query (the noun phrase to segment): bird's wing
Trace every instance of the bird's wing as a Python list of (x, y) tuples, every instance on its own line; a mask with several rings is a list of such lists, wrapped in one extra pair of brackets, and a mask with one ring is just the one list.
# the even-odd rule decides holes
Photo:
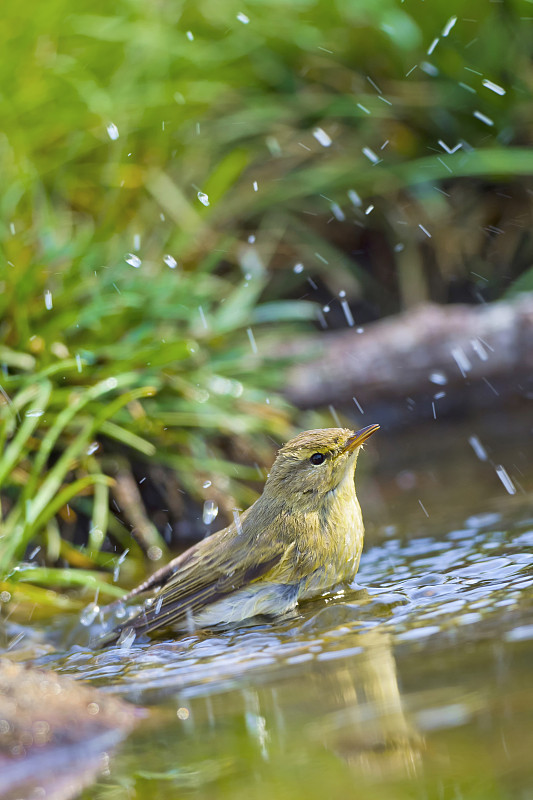
[[(161, 588), (155, 593), (151, 603), (120, 627), (131, 627), (140, 632), (147, 632), (170, 626), (183, 621), (202, 608), (224, 598), (264, 576), (278, 564), (286, 554), (287, 549), (281, 541), (261, 536), (258, 541), (252, 541), (245, 531), (237, 530), (233, 525), (198, 543), (140, 587), (143, 592), (159, 584)], [(224, 549), (224, 559), (220, 558), (220, 548)]]

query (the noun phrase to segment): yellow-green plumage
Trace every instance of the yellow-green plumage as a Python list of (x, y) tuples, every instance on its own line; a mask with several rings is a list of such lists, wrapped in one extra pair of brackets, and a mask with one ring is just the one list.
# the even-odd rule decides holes
[(294, 608), (300, 600), (317, 595), (341, 582), (352, 580), (357, 571), (363, 543), (364, 530), (360, 507), (355, 492), (354, 473), (360, 446), (380, 426), (374, 425), (357, 432), (339, 428), (314, 430), (301, 433), (281, 448), (273, 465), (261, 496), (236, 522), (200, 542), (164, 567), (124, 599), (152, 591), (149, 603), (113, 633), (117, 636), (123, 628), (133, 628), (137, 633), (170, 627), (179, 630), (235, 623), (260, 614), (277, 615)]

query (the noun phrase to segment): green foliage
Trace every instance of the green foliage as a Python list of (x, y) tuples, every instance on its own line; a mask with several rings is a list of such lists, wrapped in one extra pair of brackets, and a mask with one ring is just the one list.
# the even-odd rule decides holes
[[(287, 436), (290, 414), (272, 392), (283, 383), (283, 368), (265, 358), (300, 324), (315, 318), (313, 304), (278, 299), (310, 291), (291, 267), (300, 261), (321, 286), (316, 299), (328, 299), (342, 289), (378, 316), (427, 298), (445, 299), (458, 279), (497, 296), (532, 263), (531, 204), (525, 179), (533, 170), (528, 119), (531, 97), (530, 40), (522, 0), (502, 4), (471, 0), (466, 17), (463, 3), (327, 0), (252, 0), (244, 5), (233, 0), (121, 0), (117, 3), (57, 0), (25, 5), (6, 0), (1, 27), (0, 242), (0, 361), (4, 366), (1, 432), (5, 448), (0, 467), (3, 526), (0, 541), (0, 573), (5, 573), (37, 540), (50, 563), (76, 557), (66, 546), (68, 537), (87, 546), (87, 563), (101, 565), (100, 547), (134, 547), (126, 524), (108, 512), (110, 484), (123, 453), (158, 486), (153, 465), (177, 470), (179, 487), (200, 500), (202, 476), (219, 474), (218, 496), (245, 503), (254, 496), (239, 480), (255, 477), (256, 468), (232, 464), (261, 462), (270, 449), (265, 435)], [(502, 87), (503, 95), (482, 85), (486, 79)], [(165, 549), (153, 530), (151, 544)]]
[[(131, 460), (149, 470), (149, 463), (167, 464), (177, 471), (179, 483), (192, 497), (202, 497), (202, 475), (216, 470), (221, 490), (241, 498), (245, 489), (235, 479), (257, 477), (255, 468), (238, 467), (224, 462), (228, 441), (236, 436), (245, 441), (252, 434), (270, 433), (283, 438), (288, 429), (288, 417), (283, 404), (265, 405), (267, 393), (280, 380), (274, 367), (257, 370), (261, 357), (252, 350), (247, 328), (257, 349), (267, 349), (267, 339), (261, 335), (261, 314), (268, 321), (295, 315), (311, 317), (314, 312), (312, 304), (256, 304), (266, 277), (258, 273), (236, 284), (213, 274), (209, 266), (191, 273), (147, 261), (137, 270), (121, 259), (114, 268), (76, 269), (79, 283), (67, 286), (74, 268), (61, 272), (56, 281), (50, 310), (46, 307), (42, 293), (32, 309), (16, 302), (5, 295), (4, 319), (10, 322), (8, 341), (21, 347), (20, 329), (28, 328), (27, 353), (5, 346), (1, 356), (5, 366), (1, 431), (6, 446), (0, 465), (0, 485), (4, 515), (0, 545), (0, 574), (5, 574), (36, 540), (44, 541), (57, 524), (56, 516), (89, 492), (93, 499), (89, 512), (81, 506), (90, 533), (85, 554), (94, 561), (109, 529), (109, 488), (114, 482), (105, 474), (111, 454), (125, 448)], [(113, 531), (123, 546), (129, 546), (129, 530), (118, 522), (121, 531)], [(46, 582), (58, 575), (51, 570), (30, 575)], [(28, 278), (38, 284), (43, 275), (39, 265)], [(153, 542), (164, 553), (165, 542), (158, 535)], [(20, 287), (14, 281), (9, 287), (15, 294)], [(18, 309), (25, 318), (18, 326)]]
[[(47, 229), (42, 262), (50, 269), (69, 258), (69, 232), (83, 221), (87, 247), (102, 244), (101, 263), (108, 265), (141, 233), (143, 254), (174, 253), (186, 269), (194, 269), (206, 254), (228, 246), (227, 238), (262, 229), (268, 252), (282, 241), (274, 263), (301, 260), (335, 292), (343, 280), (349, 293), (363, 295), (384, 313), (427, 296), (442, 300), (451, 279), (472, 279), (472, 270), (482, 274), (496, 296), (530, 261), (531, 204), (524, 186), (512, 182), (532, 172), (528, 116), (531, 99), (530, 35), (523, 0), (502, 4), (473, 0), (466, 16), (462, 2), (368, 2), (308, 0), (287, 5), (258, 0), (243, 7), (233, 0), (165, 1), (149, 4), (128, 0), (113, 5), (83, 0), (73, 9), (63, 0), (25, 8), (7, 0), (0, 37), (4, 75), (2, 162), (4, 184), (1, 219), (23, 236), (29, 225)], [(53, 211), (36, 210), (36, 190), (53, 198)], [(326, 131), (333, 144), (325, 148), (312, 136), (317, 127)], [(294, 277), (279, 272), (278, 292), (295, 286)], [(518, 259), (508, 274), (500, 275), (502, 255)], [(212, 204), (206, 209), (196, 200), (197, 190), (207, 194)], [(364, 205), (354, 207), (346, 192), (356, 190)], [(65, 203), (68, 220), (57, 221), (58, 206)], [(331, 206), (340, 208), (347, 222), (332, 218)], [(380, 160), (376, 166), (362, 151), (369, 147)], [(112, 122), (120, 136), (112, 141), (106, 130)], [(20, 256), (16, 244), (9, 242), (6, 255)], [(501, 87), (502, 95), (482, 83), (488, 80)], [(460, 151), (449, 156), (441, 142), (451, 149), (462, 143)], [(382, 276), (396, 274), (383, 291)], [(215, 259), (235, 261), (231, 251)], [(317, 253), (336, 267), (327, 269)], [(20, 257), (9, 259), (23, 270)]]

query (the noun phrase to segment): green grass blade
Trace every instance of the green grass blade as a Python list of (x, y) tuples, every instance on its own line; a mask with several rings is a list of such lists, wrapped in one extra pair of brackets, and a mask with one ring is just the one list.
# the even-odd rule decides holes
[[(132, 390), (117, 397), (101, 410), (95, 418), (90, 418), (85, 424), (82, 430), (65, 450), (54, 466), (49, 472), (32, 503), (31, 513), (27, 518), (27, 522), (32, 526), (60, 487), (72, 465), (86, 447), (94, 434), (99, 428), (103, 421), (112, 416), (122, 407), (133, 400), (153, 394), (153, 390), (150, 386)], [(116, 382), (108, 380), (102, 383), (107, 385), (108, 390), (116, 387)]]
[(123, 427), (111, 421), (106, 421), (101, 423), (99, 429), (101, 433), (147, 456), (153, 456), (156, 452), (156, 448), (152, 443)]
[(13, 439), (6, 449), (0, 462), (0, 486), (1, 486), (16, 464), (23, 455), (29, 438), (35, 430), (39, 423), (39, 414), (46, 409), (51, 394), (52, 388), (51, 383), (47, 382), (39, 386), (35, 399), (28, 410), (24, 419)]
[(100, 474), (95, 474), (82, 477), (73, 482), (68, 484), (53, 497), (37, 515), (32, 512), (26, 527), (26, 535), (30, 536), (34, 531), (42, 526), (62, 508), (74, 497), (88, 487), (99, 483), (103, 483), (109, 486), (113, 484), (113, 479), (107, 476)]
[(95, 484), (94, 489), (94, 500), (92, 509), (91, 528), (89, 532), (88, 551), (99, 551), (104, 541), (107, 530), (109, 513), (109, 485), (103, 481)]
[(31, 355), (24, 352), (19, 352), (5, 346), (0, 346), (0, 362), (10, 367), (24, 371), (30, 372), (35, 368), (36, 362), (35, 358)]
[(28, 567), (26, 566), (9, 574), (8, 579), (14, 582), (38, 584), (50, 587), (57, 587), (68, 588), (81, 587), (114, 597), (121, 597), (126, 593), (123, 589), (102, 579), (102, 573), (90, 570), (77, 570), (34, 566)]

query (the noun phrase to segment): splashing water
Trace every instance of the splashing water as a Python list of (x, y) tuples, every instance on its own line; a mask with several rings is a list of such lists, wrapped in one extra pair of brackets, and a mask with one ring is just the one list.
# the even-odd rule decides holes
[(108, 136), (113, 141), (117, 140), (119, 137), (119, 131), (117, 126), (113, 123), (109, 123), (106, 128)]
[(171, 269), (175, 269), (178, 265), (178, 263), (175, 258), (171, 255), (170, 254), (166, 254), (163, 258), (164, 263)]
[(132, 253), (127, 253), (124, 258), (127, 264), (137, 269), (141, 267), (142, 261), (136, 254)]
[(325, 147), (330, 147), (332, 143), (332, 140), (328, 134), (321, 128), (317, 128), (313, 130), (313, 136), (321, 146)]
[(207, 500), (204, 502), (202, 518), (205, 525), (211, 524), (216, 518), (218, 514), (218, 504), (213, 500)]

